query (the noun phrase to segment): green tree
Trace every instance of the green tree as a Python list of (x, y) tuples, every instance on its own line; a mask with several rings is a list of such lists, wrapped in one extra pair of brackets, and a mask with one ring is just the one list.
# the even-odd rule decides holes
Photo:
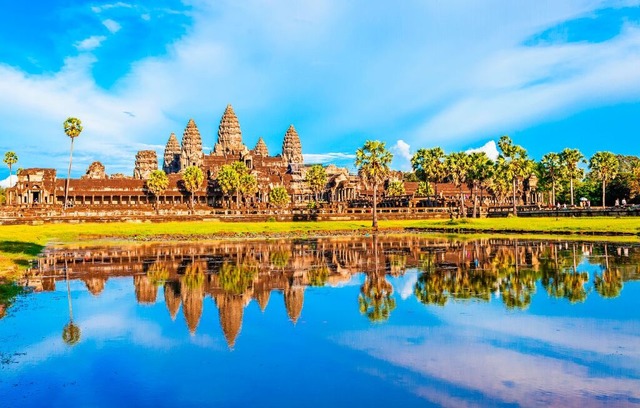
[(421, 181), (418, 183), (418, 187), (416, 191), (415, 195), (419, 197), (428, 197), (431, 193), (432, 195), (433, 191), (428, 183), (424, 182), (425, 181)]
[(519, 178), (525, 178), (530, 176), (533, 171), (533, 162), (527, 158), (527, 154), (525, 149), (518, 145), (514, 145), (509, 136), (505, 135), (500, 138), (498, 143), (501, 153), (498, 159), (500, 166), (500, 170), (505, 172), (506, 179), (511, 180), (512, 186), (513, 214), (517, 216), (517, 202), (516, 197), (517, 183)]
[(385, 142), (367, 140), (364, 146), (356, 151), (356, 155), (355, 166), (359, 169), (360, 175), (373, 185), (373, 214), (372, 227), (378, 229), (377, 208), (377, 193), (378, 185), (386, 178), (389, 173), (389, 166), (392, 160), (393, 156), (385, 147)]
[(305, 176), (305, 180), (308, 184), (315, 196), (315, 200), (317, 203), (319, 193), (323, 190), (327, 182), (327, 176), (326, 169), (321, 165), (317, 164), (310, 167), (307, 171)]
[(75, 138), (79, 136), (83, 130), (83, 127), (80, 120), (74, 117), (70, 117), (66, 119), (63, 125), (64, 129), (66, 135), (71, 138), (70, 157), (69, 161), (69, 165), (67, 177), (65, 185), (65, 193), (64, 198), (63, 209), (67, 208), (68, 202), (68, 194), (72, 164), (73, 145)]
[(613, 180), (616, 176), (618, 172), (618, 168), (619, 164), (618, 160), (614, 154), (610, 152), (597, 152), (589, 159), (589, 168), (593, 177), (602, 182), (602, 208), (606, 208), (605, 195), (606, 195), (605, 191), (607, 182)]
[(582, 154), (578, 149), (565, 148), (560, 154), (560, 161), (564, 174), (570, 180), (570, 196), (571, 206), (574, 206), (574, 180), (582, 178), (584, 173), (582, 169), (578, 167), (578, 163), (586, 163)]
[(470, 159), (468, 154), (464, 152), (455, 152), (448, 155), (445, 160), (445, 165), (446, 171), (452, 183), (459, 188), (459, 193), (460, 213), (462, 217), (466, 217), (465, 202), (464, 196), (462, 188), (463, 184), (466, 183), (467, 177), (470, 167)]
[(469, 155), (469, 165), (467, 177), (467, 183), (472, 190), (473, 200), (473, 218), (477, 217), (478, 189), (481, 189), (481, 194), (488, 181), (493, 176), (493, 163), (486, 154), (485, 152), (474, 152)]
[(401, 181), (390, 181), (387, 186), (386, 191), (386, 195), (391, 197), (395, 197), (400, 196), (405, 194), (405, 190), (404, 183)]
[(444, 151), (439, 147), (428, 149), (418, 149), (418, 150), (411, 159), (412, 167), (418, 178), (428, 184), (433, 181), (435, 188), (435, 194), (437, 197), (437, 182), (441, 181), (444, 177), (446, 172), (445, 167), (443, 162), (445, 157)]
[(283, 186), (276, 186), (270, 190), (269, 195), (269, 203), (277, 208), (281, 208), (286, 206), (290, 201), (290, 197), (285, 187)]
[(235, 194), (239, 187), (240, 183), (240, 176), (237, 172), (232, 165), (223, 165), (220, 169), (217, 176), (217, 182), (221, 190), (228, 200), (228, 207), (230, 207), (231, 200), (230, 197)]
[(240, 183), (238, 188), (238, 192), (239, 192), (245, 204), (245, 208), (247, 205), (247, 197), (251, 196), (254, 197), (258, 190), (258, 183), (257, 178), (252, 174), (248, 173), (240, 176)]
[(18, 157), (16, 153), (12, 151), (7, 151), (4, 156), (3, 162), (8, 166), (10, 171), (9, 178), (9, 186), (11, 186), (12, 166), (16, 163), (18, 162)]
[[(556, 153), (550, 152), (543, 156), (540, 163), (542, 171), (543, 171), (542, 176), (551, 183), (551, 200), (550, 204), (555, 206), (556, 202), (556, 184), (558, 180), (562, 177), (562, 173), (563, 165), (561, 159), (561, 155)], [(572, 206), (573, 204), (573, 198), (572, 200)]]
[(154, 208), (158, 214), (159, 211), (159, 206), (158, 201), (160, 196), (165, 192), (168, 187), (169, 181), (168, 177), (163, 170), (153, 170), (145, 182), (147, 189), (154, 197)]
[(191, 196), (190, 200), (192, 212), (195, 206), (195, 195), (196, 191), (202, 187), (204, 180), (204, 175), (202, 171), (199, 167), (195, 166), (190, 166), (185, 169), (182, 176), (182, 180), (184, 184), (185, 189), (189, 192)]

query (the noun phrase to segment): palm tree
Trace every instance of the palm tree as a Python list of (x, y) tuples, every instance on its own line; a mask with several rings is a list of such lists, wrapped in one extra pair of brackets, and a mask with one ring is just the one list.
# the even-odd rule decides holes
[(238, 190), (243, 199), (245, 205), (245, 209), (247, 206), (247, 196), (254, 197), (258, 190), (258, 185), (257, 178), (252, 174), (248, 173), (240, 176), (239, 182), (240, 181)]
[[(562, 170), (561, 155), (556, 153), (551, 152), (544, 155), (541, 160), (541, 164), (543, 172), (543, 176), (551, 182), (552, 190), (551, 200), (550, 204), (555, 206), (556, 194), (556, 181), (560, 178)], [(571, 204), (573, 205), (573, 192), (572, 194)]]
[(169, 183), (168, 178), (166, 174), (163, 170), (153, 170), (146, 182), (146, 186), (148, 190), (155, 198), (154, 203), (154, 207), (157, 213), (159, 213), (159, 206), (158, 204), (159, 196), (163, 194), (167, 188)]
[(445, 167), (449, 177), (455, 186), (459, 188), (460, 200), (460, 213), (463, 218), (466, 217), (464, 194), (463, 195), (462, 186), (466, 181), (470, 165), (470, 159), (468, 154), (464, 152), (456, 152), (448, 155), (445, 160)]
[(204, 181), (204, 175), (202, 171), (199, 167), (195, 166), (188, 166), (185, 170), (182, 176), (185, 188), (191, 195), (191, 208), (193, 212), (195, 199), (194, 201), (195, 192), (200, 189)]
[(239, 187), (240, 181), (240, 177), (237, 171), (233, 167), (232, 165), (223, 165), (220, 169), (218, 173), (216, 178), (218, 185), (223, 193), (228, 199), (228, 207), (232, 206), (231, 205), (231, 195), (235, 193)]
[(614, 154), (610, 152), (597, 152), (589, 159), (589, 167), (593, 176), (602, 182), (602, 208), (606, 208), (605, 197), (605, 192), (607, 181), (613, 180), (616, 176), (618, 172), (619, 163), (618, 160)]
[(586, 163), (582, 154), (578, 149), (565, 148), (560, 154), (560, 160), (561, 164), (564, 168), (565, 175), (569, 178), (570, 182), (570, 186), (571, 206), (575, 205), (574, 204), (574, 179), (582, 178), (583, 174), (583, 170), (578, 167), (579, 162)]
[(411, 159), (412, 167), (418, 177), (428, 185), (430, 181), (434, 182), (435, 187), (434, 192), (437, 198), (437, 183), (444, 177), (445, 169), (443, 161), (445, 157), (444, 151), (439, 147), (428, 149), (418, 149), (418, 150)]
[(527, 158), (527, 154), (525, 149), (518, 145), (514, 145), (509, 136), (505, 135), (500, 138), (498, 143), (501, 153), (498, 160), (505, 172), (507, 177), (512, 181), (512, 186), (513, 214), (517, 216), (516, 186), (519, 178), (525, 178), (531, 175), (533, 168), (533, 162)]
[(71, 300), (68, 268), (66, 256), (65, 257), (65, 271), (67, 286), (68, 303), (69, 313), (69, 322), (64, 326), (62, 335), (63, 341), (67, 344), (71, 346), (75, 345), (80, 339), (81, 335), (81, 331), (79, 326), (75, 325), (73, 321), (72, 300)]
[(472, 190), (473, 198), (473, 218), (475, 218), (477, 214), (478, 188), (483, 189), (486, 182), (492, 177), (493, 171), (493, 164), (485, 152), (474, 152), (469, 155), (469, 165), (467, 177), (467, 181)]
[(8, 165), (10, 171), (9, 178), (9, 186), (11, 186), (11, 182), (12, 168), (13, 164), (17, 163), (18, 161), (18, 157), (15, 152), (11, 151), (7, 151), (4, 156), (4, 158), (3, 162)]
[(72, 160), (73, 146), (75, 138), (78, 137), (83, 130), (83, 127), (80, 120), (74, 117), (68, 117), (63, 125), (66, 135), (71, 138), (70, 157), (67, 178), (65, 185), (65, 193), (64, 197), (63, 210), (67, 208), (68, 193), (69, 187), (71, 170), (72, 164)]
[(389, 166), (392, 160), (393, 156), (385, 147), (385, 142), (367, 140), (362, 148), (356, 150), (356, 156), (355, 165), (359, 170), (360, 174), (368, 181), (372, 183), (373, 187), (373, 214), (372, 227), (378, 229), (377, 210), (377, 190), (379, 185), (389, 173)]

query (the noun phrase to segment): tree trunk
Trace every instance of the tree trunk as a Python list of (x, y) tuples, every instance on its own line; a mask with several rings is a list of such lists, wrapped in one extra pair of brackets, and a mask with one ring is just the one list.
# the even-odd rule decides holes
[(472, 217), (475, 218), (476, 218), (477, 214), (477, 187), (475, 182), (474, 181), (473, 188), (473, 208)]
[(459, 187), (460, 195), (460, 208), (461, 216), (462, 218), (466, 218), (465, 202), (462, 188), (462, 184), (461, 183)]
[(513, 212), (514, 216), (517, 216), (516, 199), (516, 178), (514, 177), (512, 181), (513, 205)]
[(377, 210), (377, 202), (376, 204), (377, 198), (377, 183), (374, 183), (373, 188), (374, 186), (373, 193), (373, 214), (372, 227), (376, 230), (378, 229)]
[(605, 199), (605, 187), (606, 183), (605, 179), (603, 179), (602, 186), (602, 208), (604, 209), (606, 208)]
[(573, 177), (571, 177), (570, 180), (570, 188), (571, 202), (571, 206), (574, 206), (574, 192)]
[(75, 138), (71, 137), (70, 157), (68, 171), (67, 179), (65, 185), (65, 189), (63, 207), (63, 211), (65, 211), (67, 206), (70, 177), (71, 170), (72, 164), (72, 157), (74, 140)]
[[(552, 202), (551, 204), (555, 206), (556, 202), (555, 184), (555, 181), (553, 181), (552, 184)], [(573, 205), (573, 199), (571, 204)]]

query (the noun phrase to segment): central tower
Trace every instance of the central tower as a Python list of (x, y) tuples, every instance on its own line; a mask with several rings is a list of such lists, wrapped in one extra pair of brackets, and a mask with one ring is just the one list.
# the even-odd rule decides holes
[(238, 155), (244, 154), (248, 152), (248, 148), (242, 143), (242, 135), (238, 119), (230, 103), (226, 108), (224, 113), (221, 119), (218, 131), (218, 139), (213, 150), (213, 155), (219, 156)]

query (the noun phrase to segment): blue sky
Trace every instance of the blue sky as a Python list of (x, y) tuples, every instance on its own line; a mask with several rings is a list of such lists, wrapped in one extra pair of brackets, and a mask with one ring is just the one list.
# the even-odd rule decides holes
[[(293, 1), (229, 1), (175, 0), (100, 2), (52, 0), (25, 2), (1, 1), (0, 26), (0, 151), (13, 150), (21, 157), (17, 167), (54, 167), (63, 172), (67, 164), (69, 142), (61, 127), (67, 116), (81, 117), (86, 129), (75, 144), (73, 173), (80, 176), (94, 159), (105, 163), (108, 173), (131, 173), (136, 150), (156, 149), (160, 156), (171, 131), (180, 137), (189, 118), (194, 118), (209, 149), (215, 143), (217, 126), (226, 105), (231, 102), (239, 118), (245, 143), (252, 148), (262, 135), (272, 154), (279, 153), (286, 128), (293, 123), (299, 132), (308, 161), (333, 160), (341, 165), (352, 164), (351, 154), (368, 139), (384, 140), (395, 153), (394, 168), (407, 168), (409, 156), (419, 148), (439, 145), (448, 152), (476, 148), (507, 133), (537, 160), (546, 152), (578, 147), (587, 157), (600, 150), (639, 155), (640, 123), (640, 0), (600, 1), (596, 0), (448, 1), (407, 0), (397, 4), (384, 1), (359, 0)], [(8, 170), (3, 168), (0, 177), (6, 177)]]

